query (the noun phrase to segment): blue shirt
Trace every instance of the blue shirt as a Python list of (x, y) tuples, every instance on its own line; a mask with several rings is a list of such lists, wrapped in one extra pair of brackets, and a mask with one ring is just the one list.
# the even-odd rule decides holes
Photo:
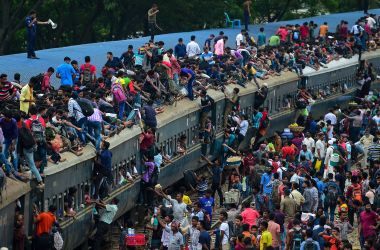
[(189, 74), (193, 77), (190, 78), (194, 78), (195, 77), (195, 73), (190, 69), (186, 68), (182, 68), (181, 70), (181, 74)]
[(221, 174), (222, 172), (222, 168), (218, 166), (213, 166), (211, 170), (213, 175), (212, 176), (212, 183), (219, 185), (220, 184)]
[(309, 151), (307, 150), (306, 152), (302, 150), (301, 150), (299, 154), (299, 162), (301, 158), (301, 156), (305, 156), (305, 159), (311, 161), (313, 161), (313, 154)]
[(202, 231), (199, 236), (199, 243), (203, 246), (204, 244), (207, 245), (208, 249), (210, 249), (211, 243), (211, 238), (208, 232), (206, 231)]
[(33, 18), (31, 16), (27, 16), (29, 17), (26, 17), (25, 22), (26, 23), (27, 33), (31, 35), (35, 35), (36, 33), (37, 25), (36, 21), (35, 24), (34, 22), (30, 28), (29, 26), (31, 22), (32, 24)]
[(175, 47), (174, 51), (174, 55), (178, 58), (181, 57), (185, 57), (186, 55), (186, 46), (183, 44), (177, 44)]
[(73, 79), (72, 75), (76, 73), (74, 69), (71, 64), (66, 63), (62, 63), (57, 69), (57, 74), (59, 74), (61, 78), (61, 85), (67, 85), (72, 86), (73, 84)]
[(261, 31), (258, 35), (257, 44), (258, 46), (262, 46), (266, 44), (266, 34), (262, 32)]
[(257, 112), (257, 114), (253, 116), (252, 120), (253, 126), (253, 127), (258, 129), (260, 126), (261, 119), (263, 116), (264, 115), (260, 112)]
[(215, 61), (211, 59), (210, 61), (210, 58), (213, 58), (213, 53), (209, 51), (210, 52), (205, 53), (204, 51), (201, 55), (200, 58), (205, 61), (209, 63), (210, 64), (215, 64)]
[(261, 178), (261, 183), (260, 183), (263, 187), (263, 193), (266, 194), (271, 194), (272, 190), (272, 186), (271, 185), (267, 185), (269, 184), (271, 180), (272, 174), (264, 173)]
[(212, 209), (214, 205), (214, 198), (210, 197), (210, 198), (205, 197), (201, 197), (199, 200), (199, 202), (201, 205), (202, 209), (204, 209), (211, 217), (212, 213)]
[(106, 170), (111, 171), (112, 167), (112, 152), (109, 150), (102, 150), (100, 154), (101, 163), (102, 165)]
[(313, 249), (320, 250), (320, 247), (318, 242), (313, 240), (312, 238), (308, 238), (307, 240), (302, 242), (300, 248), (300, 250), (304, 250), (305, 246), (307, 241), (312, 241), (314, 243), (314, 247), (316, 247)]

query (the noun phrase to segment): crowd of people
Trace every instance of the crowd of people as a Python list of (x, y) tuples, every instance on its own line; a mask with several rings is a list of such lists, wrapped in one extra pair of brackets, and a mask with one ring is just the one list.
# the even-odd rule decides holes
[[(313, 223), (328, 228), (315, 240), (338, 248), (349, 246), (341, 234), (344, 229), (333, 224), (336, 204), (329, 200), (324, 187), (329, 183), (338, 183), (339, 188), (335, 194), (343, 202), (354, 202), (357, 207), (349, 206), (348, 218), (359, 212), (362, 245), (374, 242), (377, 228), (364, 222), (375, 222), (375, 211), (360, 211), (362, 207), (371, 207), (378, 192), (373, 192), (372, 199), (365, 200), (369, 187), (361, 189), (362, 201), (355, 202), (351, 185), (361, 185), (365, 180), (376, 189), (376, 171), (378, 158), (376, 135), (371, 141), (366, 133), (355, 147), (363, 151), (365, 161), (362, 170), (371, 162), (370, 168), (356, 173), (356, 178), (346, 176), (354, 160), (353, 151), (348, 151), (359, 138), (359, 134), (371, 129), (370, 134), (375, 135), (380, 121), (377, 115), (377, 95), (368, 95), (370, 83), (378, 78), (372, 65), (364, 65), (360, 75), (360, 98), (362, 106), (347, 110), (333, 109), (335, 120), (312, 117), (311, 106), (315, 98), (303, 87), (297, 96), (295, 121), (309, 133), (285, 131), (261, 143), (269, 123), (268, 110), (263, 105), (269, 88), (262, 80), (280, 76), (283, 72), (292, 71), (301, 76), (306, 66), (318, 70), (334, 60), (375, 49), (379, 41), (378, 18), (372, 14), (361, 18), (349, 31), (346, 21), (342, 21), (332, 33), (326, 22), (319, 26), (313, 22), (296, 25), (281, 26), (268, 40), (263, 27), (257, 36), (252, 36), (244, 29), (236, 37), (234, 46), (227, 47), (229, 38), (222, 31), (216, 36), (211, 34), (201, 49), (194, 34), (186, 45), (181, 37), (174, 49), (166, 48), (164, 42), (150, 41), (136, 50), (131, 46), (118, 58), (108, 51), (106, 63), (98, 70), (91, 62), (91, 56), (85, 56), (83, 64), (66, 56), (56, 69), (51, 67), (43, 74), (32, 77), (27, 84), (20, 83), (20, 74), (15, 74), (12, 82), (5, 73), (0, 75), (1, 137), (3, 146), (0, 158), (6, 176), (23, 181), (29, 181), (28, 169), (37, 180), (37, 189), (44, 190), (44, 168), (65, 161), (62, 152), (71, 152), (79, 157), (86, 145), (91, 144), (97, 153), (94, 165), (94, 185), (88, 188), (88, 204), (107, 196), (109, 187), (114, 184), (112, 172), (112, 154), (108, 140), (123, 129), (136, 125), (141, 127), (140, 145), (141, 161), (125, 165), (119, 173), (121, 182), (134, 180), (141, 175), (142, 192), (140, 203), (154, 205), (156, 194), (171, 203), (174, 216), (159, 210), (154, 214), (153, 227), (159, 238), (159, 228), (164, 228), (163, 236), (167, 249), (178, 249), (183, 246), (181, 224), (188, 207), (182, 202), (183, 194), (177, 194), (174, 200), (159, 189), (154, 188), (162, 165), (171, 162), (171, 157), (155, 146), (156, 115), (165, 111), (164, 105), (171, 105), (183, 98), (193, 100), (199, 97), (201, 101), (201, 110), (199, 139), (202, 144), (203, 160), (207, 160), (208, 145), (213, 141), (215, 133), (210, 114), (214, 101), (207, 93), (208, 89), (222, 90), (227, 98), (223, 124), (225, 132), (221, 159), (210, 163), (213, 175), (210, 192), (206, 178), (198, 176), (196, 188), (201, 196), (190, 226), (191, 249), (210, 249), (209, 240), (195, 242), (206, 237), (207, 231), (214, 209), (213, 193), (218, 192), (220, 205), (224, 205), (221, 184), (225, 179), (221, 177), (231, 156), (243, 157), (242, 167), (235, 168), (228, 177), (229, 188), (237, 189), (245, 197), (254, 192), (254, 209), (244, 203), (246, 211), (232, 219), (236, 224), (227, 223), (229, 217), (226, 211), (220, 212), (219, 249), (229, 249), (232, 245), (237, 249), (280, 247), (292, 248), (296, 227), (301, 228), (299, 243), (305, 245), (303, 238), (309, 238)], [(240, 112), (239, 86), (244, 87), (248, 84), (256, 84), (257, 89), (253, 118)], [(74, 197), (76, 190), (70, 190), (62, 215), (75, 217)], [(186, 137), (180, 137), (176, 154), (184, 156), (187, 152)], [(301, 211), (316, 214), (308, 223), (301, 222)], [(60, 88), (54, 89), (50, 83), (54, 74), (60, 81)], [(331, 163), (337, 153), (344, 163), (335, 166)], [(347, 226), (344, 220), (344, 211), (339, 211), (340, 224)], [(231, 94), (226, 90), (225, 85), (236, 86)], [(283, 108), (291, 108), (289, 101)], [(322, 214), (330, 207), (330, 213)], [(314, 136), (319, 139), (314, 145)], [(160, 248), (155, 244), (152, 249)], [(253, 241), (244, 239), (244, 235)]]
[[(306, 103), (306, 107), (299, 105), (295, 109), (309, 111), (305, 117), (302, 111), (296, 113), (296, 123), (257, 142), (259, 134), (265, 134), (267, 111), (260, 107), (250, 118), (236, 111), (231, 111), (224, 133), (221, 157), (211, 161), (206, 157), (201, 157), (210, 169), (196, 176), (193, 182), (187, 178), (181, 184), (187, 184), (190, 188), (180, 187), (177, 192), (171, 187), (164, 191), (159, 183), (146, 180), (147, 189), (152, 195), (146, 202), (148, 209), (145, 219), (149, 249), (206, 249), (286, 249), (290, 250), (307, 249), (330, 249), (335, 250), (366, 249), (371, 250), (380, 248), (380, 143), (379, 132), (380, 116), (379, 105), (380, 97), (378, 92), (368, 91), (359, 91), (347, 108), (340, 108), (337, 104), (320, 117), (313, 117), (312, 104)], [(308, 94), (305, 89), (300, 89), (296, 99), (300, 102), (307, 102)], [(363, 68), (359, 69), (358, 75), (367, 74), (372, 68), (367, 64), (363, 64)], [(134, 249), (127, 246), (122, 241), (120, 249)], [(248, 136), (247, 129), (252, 131), (255, 141)], [(248, 147), (242, 147), (244, 140), (248, 140)], [(135, 226), (129, 220), (126, 228)], [(155, 165), (153, 157), (151, 165)], [(124, 232), (122, 239), (128, 234)]]

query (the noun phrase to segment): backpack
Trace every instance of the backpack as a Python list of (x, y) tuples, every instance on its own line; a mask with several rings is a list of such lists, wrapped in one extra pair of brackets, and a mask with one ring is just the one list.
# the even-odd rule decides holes
[(91, 65), (92, 67), (91, 63), (90, 65), (86, 65), (84, 66), (83, 75), (83, 83), (84, 85), (91, 84), (92, 80)]
[(115, 99), (118, 103), (120, 103), (126, 101), (126, 97), (124, 91), (123, 91), (121, 86), (117, 84), (114, 84), (112, 87), (112, 92)]
[(34, 77), (37, 79), (35, 83), (34, 82), (33, 91), (41, 91), (43, 79), (44, 78), (44, 74), (42, 73), (41, 73), (36, 76)]
[(94, 110), (93, 106), (89, 103), (85, 101), (79, 99), (78, 101), (77, 99), (77, 102), (80, 107), (82, 111), (81, 113), (85, 116), (87, 117), (91, 116), (94, 112)]
[(307, 240), (304, 246), (304, 250), (315, 250), (317, 249), (313, 240)]
[(30, 130), (24, 126), (22, 126), (18, 131), (18, 136), (20, 144), (21, 142), (22, 148), (29, 149), (33, 148), (34, 147), (36, 143), (35, 140), (31, 140), (32, 137), (33, 139), (33, 136)]
[(302, 241), (303, 241), (302, 230), (303, 229), (296, 230), (298, 229), (294, 229), (293, 235), (292, 246), (293, 244), (292, 249), (293, 250), (300, 250)]
[(353, 187), (352, 190), (352, 196), (353, 200), (357, 200), (362, 203), (362, 193), (361, 186), (359, 185), (355, 186), (357, 187), (351, 186)]
[(337, 203), (338, 195), (338, 191), (336, 186), (332, 184), (327, 184), (326, 190), (327, 194), (326, 192), (325, 202), (328, 204), (333, 205)]
[(45, 129), (42, 124), (39, 120), (39, 116), (38, 115), (36, 119), (33, 119), (29, 118), (29, 119), (31, 122), (31, 129), (32, 135), (34, 139), (37, 144), (42, 144), (46, 142), (45, 131)]
[(271, 197), (272, 195), (272, 201), (274, 205), (279, 205), (281, 200), (281, 198), (278, 191), (279, 187), (281, 184), (282, 183), (278, 180), (275, 180), (272, 185), (272, 192)]
[(294, 40), (298, 41), (299, 39), (299, 31), (294, 31), (293, 34), (293, 40)]

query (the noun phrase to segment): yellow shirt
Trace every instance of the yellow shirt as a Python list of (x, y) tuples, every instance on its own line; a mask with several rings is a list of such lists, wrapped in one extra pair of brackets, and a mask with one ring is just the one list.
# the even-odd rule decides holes
[(189, 196), (185, 195), (184, 194), (182, 199), (183, 203), (185, 203), (187, 205), (191, 205), (192, 203), (192, 202)]
[(34, 89), (30, 88), (29, 84), (27, 84), (21, 89), (20, 98), (20, 111), (22, 111), (28, 114), (30, 104), (34, 104), (30, 102), (24, 102), (24, 100), (29, 100), (33, 99), (33, 90)]
[(267, 231), (263, 231), (261, 235), (260, 242), (260, 250), (264, 250), (264, 243), (266, 243), (266, 247), (271, 246), (272, 244), (272, 236), (270, 232), (266, 230)]

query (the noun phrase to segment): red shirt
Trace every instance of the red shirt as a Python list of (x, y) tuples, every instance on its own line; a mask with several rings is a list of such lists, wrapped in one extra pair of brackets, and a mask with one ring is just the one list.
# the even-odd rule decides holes
[(144, 151), (148, 150), (154, 143), (155, 139), (154, 135), (153, 134), (145, 133), (147, 134), (143, 135), (143, 138), (140, 144), (140, 149)]
[(50, 212), (42, 212), (44, 213), (40, 213), (36, 218), (37, 224), (36, 228), (36, 232), (37, 236), (39, 236), (44, 233), (50, 233), (51, 230), (54, 222), (56, 221), (56, 218), (54, 214)]
[(50, 87), (50, 77), (48, 73), (49, 72), (45, 72), (43, 78), (41, 86), (41, 90), (44, 91), (49, 89)]
[(284, 159), (288, 156), (293, 156), (295, 153), (295, 151), (293, 147), (289, 146), (284, 146), (282, 149), (282, 158)]
[(29, 129), (31, 129), (32, 120), (36, 120), (37, 118), (38, 116), (38, 118), (41, 123), (43, 127), (46, 127), (46, 124), (44, 120), (41, 116), (33, 115), (31, 115), (31, 117), (25, 121), (25, 126)]
[(309, 35), (309, 27), (304, 25), (303, 24), (300, 28), (300, 33), (302, 41), (303, 40), (307, 39)]
[(85, 70), (85, 69), (89, 67), (90, 68), (90, 72), (95, 75), (96, 73), (96, 67), (93, 65), (89, 63), (84, 63), (86, 64), (82, 64), (80, 67), (80, 71), (82, 74)]

